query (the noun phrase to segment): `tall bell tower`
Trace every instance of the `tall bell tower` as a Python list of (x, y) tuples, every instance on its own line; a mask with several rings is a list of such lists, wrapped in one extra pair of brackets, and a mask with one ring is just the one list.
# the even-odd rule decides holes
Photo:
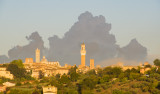
[(85, 65), (85, 54), (86, 56), (85, 44), (83, 42), (81, 45), (81, 52), (80, 50), (81, 56), (81, 67), (84, 67)]
[(40, 63), (40, 50), (37, 48), (35, 52), (35, 56), (36, 55), (35, 57), (36, 59), (36, 63)]

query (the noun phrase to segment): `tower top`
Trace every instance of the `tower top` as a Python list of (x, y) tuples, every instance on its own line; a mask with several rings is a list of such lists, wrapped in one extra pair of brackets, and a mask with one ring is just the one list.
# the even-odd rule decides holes
[(81, 55), (86, 55), (86, 51), (84, 41), (81, 45), (81, 52), (80, 50)]
[(40, 50), (38, 48), (35, 50)]
[(85, 45), (84, 41), (81, 45)]

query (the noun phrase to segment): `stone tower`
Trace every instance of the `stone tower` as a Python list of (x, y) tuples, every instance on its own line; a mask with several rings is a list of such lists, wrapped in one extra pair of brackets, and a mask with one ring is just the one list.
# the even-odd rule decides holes
[(94, 69), (94, 59), (90, 59), (90, 69)]
[(36, 55), (35, 60), (36, 58), (36, 63), (40, 63), (40, 50), (37, 48), (35, 52), (36, 52)]
[(81, 56), (81, 67), (84, 67), (85, 65), (85, 54), (86, 56), (85, 44), (83, 42), (81, 45), (81, 52), (80, 50)]

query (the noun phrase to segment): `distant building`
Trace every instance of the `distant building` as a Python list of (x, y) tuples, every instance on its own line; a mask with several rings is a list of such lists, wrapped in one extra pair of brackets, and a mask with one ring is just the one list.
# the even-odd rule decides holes
[(43, 87), (43, 94), (57, 94), (57, 87), (51, 86), (45, 86), (47, 87)]
[(94, 59), (90, 59), (90, 69), (94, 69)]
[(10, 71), (7, 71), (5, 67), (0, 67), (0, 77), (5, 77), (6, 78), (13, 79), (14, 77), (12, 73), (11, 75)]
[(102, 67), (100, 65), (96, 65), (96, 69), (98, 69)]
[(40, 51), (37, 47), (36, 52), (36, 63), (40, 63)]
[(115, 64), (111, 65), (111, 67), (118, 67), (122, 68), (123, 72), (124, 71), (128, 69), (130, 69), (130, 70), (134, 68), (134, 69), (138, 69), (138, 66), (127, 66), (123, 65), (123, 62), (118, 62)]
[(147, 61), (146, 63), (145, 61), (144, 66), (149, 65), (150, 65)]
[(146, 70), (144, 71), (148, 71), (152, 69), (148, 67), (144, 69)]
[[(66, 64), (63, 66), (66, 68), (71, 68), (73, 66)], [(76, 66), (76, 65), (75, 64), (75, 66)]]
[(37, 79), (39, 78), (40, 72), (41, 71), (37, 71), (36, 70), (32, 71), (32, 72), (31, 76)]
[(31, 72), (32, 73), (31, 76), (37, 79), (38, 79), (40, 75), (40, 71), (45, 75), (43, 76), (47, 77), (58, 74), (62, 75), (64, 74), (68, 74), (69, 70), (71, 67), (67, 66), (69, 65), (63, 67), (60, 65), (58, 61), (54, 62), (48, 62), (48, 61), (44, 55), (41, 61), (40, 60), (40, 50), (37, 48), (35, 51), (35, 56), (36, 58), (34, 63), (32, 58), (26, 58), (24, 63), (25, 69), (26, 67), (27, 72)]
[(111, 67), (123, 67), (123, 65), (124, 67), (123, 62), (118, 62), (115, 64), (111, 65)]
[(81, 53), (81, 65), (79, 65), (77, 70), (75, 71), (80, 72), (81, 72), (85, 73), (90, 70), (92, 69), (96, 69), (101, 67), (98, 65), (98, 67), (94, 67), (94, 59), (90, 59), (90, 66), (88, 66), (90, 67), (86, 66), (85, 58), (86, 52), (85, 45), (83, 42), (81, 45), (80, 55)]
[(145, 72), (144, 66), (140, 66), (140, 73), (142, 74), (146, 73)]
[(41, 61), (41, 63), (48, 63), (47, 59), (46, 59), (44, 55), (43, 58)]
[(145, 63), (140, 65), (140, 73), (142, 74), (146, 74), (144, 73), (148, 71), (152, 69), (150, 68), (154, 66), (152, 66), (147, 62), (145, 62)]
[(15, 86), (15, 83), (8, 82), (4, 82), (3, 85), (7, 87), (11, 87)]
[(6, 86), (0, 86), (0, 92), (2, 92), (6, 91)]
[(56, 68), (52, 69), (48, 68), (49, 69), (45, 69), (44, 76), (47, 77), (58, 74), (63, 75), (64, 74), (68, 74), (69, 70), (65, 68)]
[(141, 74), (145, 74), (145, 72), (151, 70), (151, 67), (154, 67), (147, 62), (143, 63), (145, 64), (140, 64), (140, 72)]
[(134, 69), (138, 69), (138, 66), (124, 66), (122, 67), (123, 71), (124, 71), (128, 69), (130, 69), (130, 70), (134, 68)]
[(32, 63), (33, 63), (33, 58), (26, 58), (25, 61), (25, 63), (29, 63), (27, 64)]

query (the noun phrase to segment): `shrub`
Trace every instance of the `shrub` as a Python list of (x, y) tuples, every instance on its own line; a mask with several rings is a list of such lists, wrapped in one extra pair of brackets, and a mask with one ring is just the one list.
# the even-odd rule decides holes
[(21, 82), (17, 82), (16, 85), (17, 86), (21, 86)]
[(127, 82), (128, 81), (127, 77), (120, 79), (121, 82)]
[(108, 81), (112, 78), (109, 77), (109, 75), (102, 75), (104, 76), (100, 79), (100, 83), (110, 82)]
[(129, 79), (131, 80), (136, 79), (137, 79), (141, 76), (140, 75), (139, 73), (130, 73)]
[(133, 84), (131, 87), (134, 88), (140, 88), (142, 86), (138, 83)]
[(153, 94), (160, 94), (160, 90), (156, 89), (152, 89), (149, 91)]
[(116, 89), (112, 91), (112, 94), (133, 94), (131, 92), (120, 90)]
[(84, 90), (83, 89), (82, 94), (95, 94), (93, 93), (89, 90)]
[(144, 86), (141, 88), (143, 92), (147, 92), (149, 89), (149, 87), (148, 86)]
[(85, 87), (89, 87), (87, 88), (93, 89), (95, 87), (96, 83), (93, 78), (88, 77), (84, 79), (82, 83), (82, 87), (84, 88)]
[(101, 92), (101, 89), (97, 89), (96, 92)]

